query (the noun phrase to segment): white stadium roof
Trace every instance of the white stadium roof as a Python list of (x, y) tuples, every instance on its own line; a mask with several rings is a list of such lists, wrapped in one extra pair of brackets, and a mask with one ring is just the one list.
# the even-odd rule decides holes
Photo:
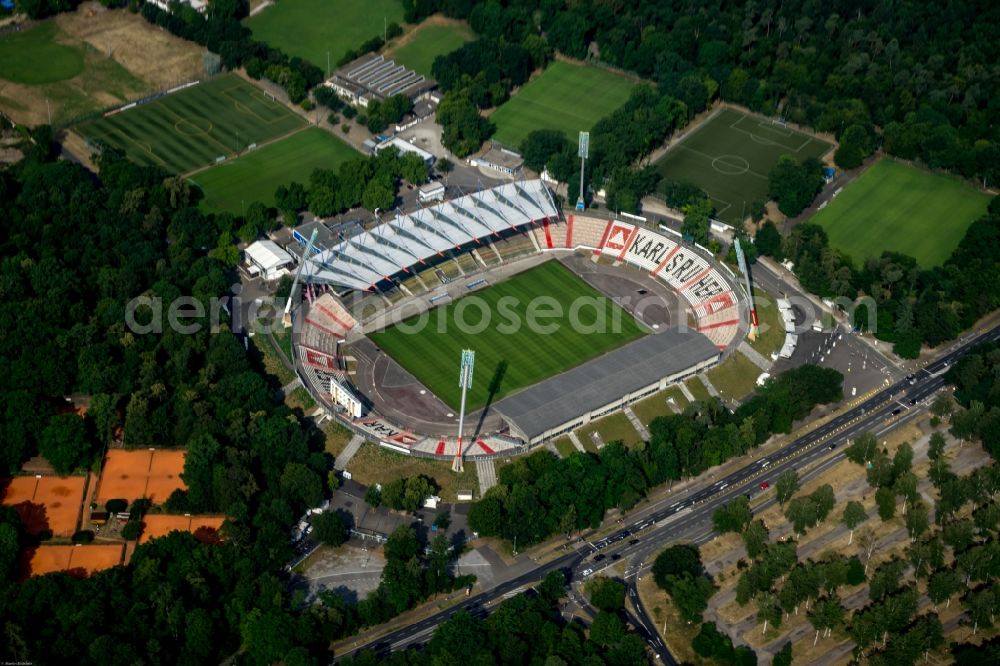
[(506, 231), (519, 228), (545, 218), (558, 216), (558, 210), (545, 185), (539, 179), (506, 184), (471, 194), (405, 215), (400, 215), (365, 232), (342, 241), (310, 258), (303, 270), (303, 277), (311, 282), (327, 283), (359, 290), (366, 290), (428, 259)]

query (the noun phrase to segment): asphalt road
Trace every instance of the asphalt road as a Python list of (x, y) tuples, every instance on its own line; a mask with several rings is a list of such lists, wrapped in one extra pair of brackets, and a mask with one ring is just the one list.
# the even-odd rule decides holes
[[(629, 523), (610, 536), (594, 543), (580, 542), (574, 551), (553, 561), (540, 565), (516, 578), (469, 598), (466, 602), (394, 631), (363, 647), (382, 653), (420, 643), (435, 627), (462, 608), (480, 616), (489, 612), (491, 606), (539, 581), (551, 570), (568, 568), (572, 573), (571, 580), (576, 583), (599, 573), (622, 559), (632, 564), (625, 574), (629, 598), (633, 600), (638, 614), (625, 616), (664, 664), (676, 663), (655, 630), (653, 621), (639, 602), (634, 579), (644, 571), (638, 564), (671, 542), (684, 539), (702, 543), (711, 537), (711, 514), (739, 493), (755, 492), (763, 479), (772, 482), (783, 471), (807, 466), (823, 458), (839, 458), (844, 443), (867, 431), (883, 434), (916, 413), (915, 406), (931, 397), (945, 385), (944, 376), (951, 364), (971, 347), (981, 343), (1000, 339), (1000, 325), (952, 346), (946, 354), (909, 377), (900, 380), (775, 452), (754, 461), (710, 484), (684, 490), (642, 508), (629, 517)], [(605, 556), (598, 564), (593, 560), (599, 553)], [(770, 506), (771, 498), (758, 509)]]

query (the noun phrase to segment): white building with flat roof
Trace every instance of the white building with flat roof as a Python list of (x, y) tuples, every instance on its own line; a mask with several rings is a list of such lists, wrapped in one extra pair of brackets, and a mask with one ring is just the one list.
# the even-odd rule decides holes
[(294, 257), (288, 252), (270, 240), (262, 240), (253, 243), (246, 248), (244, 255), (248, 273), (254, 276), (258, 274), (268, 281), (277, 279), (289, 273), (289, 269), (295, 262)]
[(439, 181), (432, 181), (422, 185), (419, 189), (419, 199), (421, 203), (425, 203), (433, 201), (443, 201), (445, 197), (445, 187), (443, 183)]
[(395, 136), (377, 145), (373, 150), (376, 154), (390, 147), (394, 147), (398, 149), (401, 155), (408, 153), (413, 153), (419, 155), (428, 166), (432, 165), (435, 159), (434, 155), (397, 136)]

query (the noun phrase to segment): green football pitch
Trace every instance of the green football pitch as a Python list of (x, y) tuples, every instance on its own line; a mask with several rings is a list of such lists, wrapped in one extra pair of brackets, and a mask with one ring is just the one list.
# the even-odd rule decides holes
[(432, 64), (436, 57), (456, 50), (474, 37), (472, 30), (463, 24), (447, 25), (426, 24), (418, 27), (402, 38), (405, 42), (394, 48), (388, 56), (400, 64), (428, 77), (432, 76)]
[(859, 266), (867, 257), (880, 255), (886, 249), (914, 257), (922, 267), (927, 268), (942, 264), (958, 245), (970, 224), (986, 211), (990, 197), (956, 178), (926, 171), (884, 158), (867, 170), (855, 181), (846, 186), (825, 208), (817, 213), (811, 221), (821, 225), (827, 232), (831, 245), (851, 256)]
[(282, 105), (265, 96), (264, 92), (234, 75), (225, 75), (111, 116), (78, 125), (77, 130), (89, 139), (102, 142), (123, 150), (131, 160), (143, 165), (157, 165), (175, 173), (184, 173), (213, 162), (220, 156), (231, 157), (251, 144), (266, 141), (303, 127), (306, 121)]
[(240, 215), (244, 205), (256, 201), (273, 206), (276, 187), (296, 181), (307, 185), (310, 175), (315, 168), (336, 169), (346, 160), (364, 157), (347, 144), (323, 129), (311, 127), (281, 140), (195, 174), (191, 178), (206, 194), (201, 206), (210, 211), (226, 211)]
[[(476, 359), (473, 386), (469, 391), (467, 408), (476, 409), (486, 404), (492, 379), (504, 361), (507, 365), (495, 400), (571, 368), (644, 335), (645, 331), (630, 315), (590, 286), (557, 261), (549, 262), (430, 312), (421, 327), (419, 316), (368, 337), (446, 403), (457, 409), (459, 405), (458, 366), (462, 349), (475, 349)], [(557, 316), (535, 316), (536, 326), (529, 326), (529, 313), (562, 313)], [(578, 302), (576, 311), (570, 309), (575, 300), (584, 298), (597, 303), (597, 307)], [(554, 327), (547, 333), (543, 326)], [(520, 325), (510, 325), (516, 318)]]
[(627, 101), (630, 93), (636, 84), (628, 79), (603, 69), (557, 61), (550, 64), (543, 73), (530, 81), (489, 117), (497, 125), (496, 140), (505, 146), (516, 148), (531, 131), (538, 129), (553, 129), (562, 131), (571, 141), (576, 142), (579, 131), (588, 131), (602, 118), (608, 115)]
[(383, 34), (384, 21), (403, 24), (403, 6), (401, 0), (282, 0), (276, 4), (245, 20), (244, 24), (252, 31), (254, 38), (279, 49), (290, 56), (298, 56), (316, 65), (326, 72), (328, 62), (334, 70), (338, 60), (348, 51), (356, 48), (369, 39)]
[(830, 144), (767, 119), (749, 115), (730, 109), (722, 109), (672, 147), (656, 164), (657, 170), (667, 179), (694, 183), (705, 191), (713, 201), (717, 219), (732, 224), (739, 222), (755, 200), (767, 200), (768, 173), (781, 155), (788, 154), (801, 161), (809, 157), (820, 157), (831, 148)]

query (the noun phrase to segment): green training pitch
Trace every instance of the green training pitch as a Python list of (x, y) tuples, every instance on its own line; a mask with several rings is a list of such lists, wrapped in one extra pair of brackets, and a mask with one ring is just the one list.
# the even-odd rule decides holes
[[(645, 331), (632, 317), (557, 261), (549, 262), (432, 311), (424, 325), (415, 331), (419, 316), (368, 337), (446, 403), (457, 410), (459, 405), (458, 366), (462, 349), (474, 349), (477, 355), (473, 386), (469, 391), (467, 407), (475, 410), (487, 402), (491, 381), (501, 363), (506, 361), (507, 367), (495, 400), (576, 366), (644, 335)], [(537, 327), (528, 326), (529, 305), (540, 296), (531, 312), (562, 313), (551, 317), (536, 316)], [(597, 299), (598, 306), (579, 304), (578, 315), (570, 316), (570, 307), (577, 298)], [(590, 331), (598, 321), (607, 322), (602, 332)], [(541, 326), (554, 326), (554, 331), (546, 333)], [(571, 322), (580, 322), (582, 330), (575, 330)], [(520, 326), (509, 325), (516, 316)]]
[(331, 68), (336, 68), (337, 61), (348, 51), (356, 48), (369, 39), (383, 34), (385, 20), (403, 24), (403, 7), (400, 0), (282, 0), (243, 22), (251, 30), (255, 38), (281, 50), (290, 56), (298, 56), (327, 71), (328, 55)]
[(630, 93), (636, 84), (628, 79), (603, 69), (557, 61), (550, 64), (543, 73), (525, 84), (512, 98), (497, 109), (490, 118), (497, 126), (496, 141), (515, 149), (529, 133), (537, 129), (553, 129), (562, 131), (571, 141), (576, 142), (579, 131), (588, 131), (602, 118), (614, 111), (627, 101)]
[(715, 207), (717, 219), (732, 224), (738, 223), (754, 201), (767, 199), (768, 175), (780, 156), (787, 153), (800, 161), (810, 157), (820, 157), (831, 148), (830, 144), (806, 134), (775, 123), (770, 120), (729, 109), (723, 109), (713, 115), (674, 146), (656, 163), (657, 170), (668, 180), (693, 182), (709, 195)]
[(213, 162), (220, 156), (232, 157), (252, 144), (273, 139), (303, 127), (306, 121), (281, 104), (274, 101), (257, 88), (234, 75), (225, 75), (115, 115), (82, 124), (76, 129), (90, 140), (99, 141), (123, 150), (131, 160), (143, 165), (157, 165), (175, 173), (184, 173)]
[(277, 187), (296, 181), (307, 185), (310, 175), (315, 168), (336, 169), (344, 162), (352, 158), (362, 158), (361, 153), (323, 129), (311, 127), (276, 142), (195, 174), (191, 178), (206, 194), (201, 206), (210, 211), (226, 211), (240, 215), (244, 204), (258, 201), (268, 206), (274, 205), (274, 193)]
[(55, 21), (49, 21), (22, 32), (9, 33), (0, 38), (0, 78), (16, 83), (35, 85), (55, 82), (73, 78), (84, 70), (84, 55), (82, 50), (56, 42), (56, 38), (61, 35)]
[(462, 24), (437, 25), (432, 24), (419, 26), (410, 33), (401, 38), (402, 44), (392, 50), (389, 56), (398, 63), (428, 77), (432, 76), (431, 67), (436, 56), (447, 54), (458, 49), (464, 44), (472, 40), (474, 36), (470, 28)]
[(970, 224), (986, 212), (990, 197), (956, 178), (926, 171), (884, 158), (867, 170), (855, 181), (851, 183), (811, 220), (825, 228), (831, 244), (852, 257), (858, 266), (868, 257), (877, 256), (887, 249), (914, 257), (921, 267), (928, 268), (942, 264), (958, 245)]

